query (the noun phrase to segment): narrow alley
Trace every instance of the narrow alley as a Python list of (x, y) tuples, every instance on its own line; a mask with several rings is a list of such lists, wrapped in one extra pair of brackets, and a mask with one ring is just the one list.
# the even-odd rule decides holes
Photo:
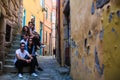
[(56, 61), (55, 57), (51, 56), (38, 56), (38, 61), (40, 65), (43, 70), (44, 71), (40, 71), (36, 70), (36, 72), (38, 75), (38, 77), (34, 77), (29, 74), (30, 73), (25, 73), (23, 74), (23, 78), (19, 78), (17, 74), (18, 73), (11, 73), (3, 74), (0, 76), (0, 80), (72, 80), (70, 76), (69, 75), (69, 68), (64, 67), (60, 67), (58, 63)]

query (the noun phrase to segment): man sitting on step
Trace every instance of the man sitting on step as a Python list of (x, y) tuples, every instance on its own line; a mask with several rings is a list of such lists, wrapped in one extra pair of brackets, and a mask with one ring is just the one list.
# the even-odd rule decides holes
[(16, 54), (14, 62), (15, 62), (15, 65), (18, 70), (19, 75), (18, 73), (19, 78), (20, 77), (24, 77), (22, 76), (23, 72), (23, 67), (28, 66), (30, 66), (30, 72), (32, 76), (38, 76), (35, 72), (35, 62), (31, 55), (25, 50), (24, 51), (25, 43), (20, 43), (20, 49), (17, 49), (15, 54)]

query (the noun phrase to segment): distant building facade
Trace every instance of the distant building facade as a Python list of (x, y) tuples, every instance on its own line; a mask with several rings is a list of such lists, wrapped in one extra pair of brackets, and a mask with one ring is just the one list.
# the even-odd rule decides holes
[(43, 10), (44, 14), (44, 16), (43, 23), (44, 21), (43, 34), (43, 42), (46, 46), (43, 50), (43, 55), (51, 55), (52, 53), (52, 0), (44, 0), (44, 12)]
[(53, 51), (55, 48), (55, 38), (56, 36), (55, 37), (56, 31), (55, 33), (56, 29), (56, 26), (55, 28), (56, 22), (56, 5), (57, 1), (56, 0), (52, 0), (52, 36), (51, 34), (52, 42), (52, 53), (53, 55)]

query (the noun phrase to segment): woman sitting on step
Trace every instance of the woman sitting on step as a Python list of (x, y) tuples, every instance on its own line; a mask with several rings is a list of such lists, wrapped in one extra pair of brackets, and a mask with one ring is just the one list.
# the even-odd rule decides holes
[(35, 51), (36, 48), (33, 42), (32, 38), (30, 38), (28, 39), (27, 50), (31, 55), (35, 61), (35, 65), (36, 65), (38, 70), (42, 71), (42, 70), (38, 63), (37, 59), (36, 55), (37, 56), (35, 53), (36, 49)]

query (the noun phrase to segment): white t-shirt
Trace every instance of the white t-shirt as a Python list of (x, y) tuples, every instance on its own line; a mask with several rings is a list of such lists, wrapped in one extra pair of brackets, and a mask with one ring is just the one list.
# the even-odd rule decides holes
[[(26, 55), (29, 55), (28, 51), (24, 50), (23, 54), (20, 49), (17, 49), (15, 53), (17, 55), (17, 54), (22, 58), (24, 59)], [(14, 64), (17, 60), (17, 56), (16, 55), (15, 57)]]

